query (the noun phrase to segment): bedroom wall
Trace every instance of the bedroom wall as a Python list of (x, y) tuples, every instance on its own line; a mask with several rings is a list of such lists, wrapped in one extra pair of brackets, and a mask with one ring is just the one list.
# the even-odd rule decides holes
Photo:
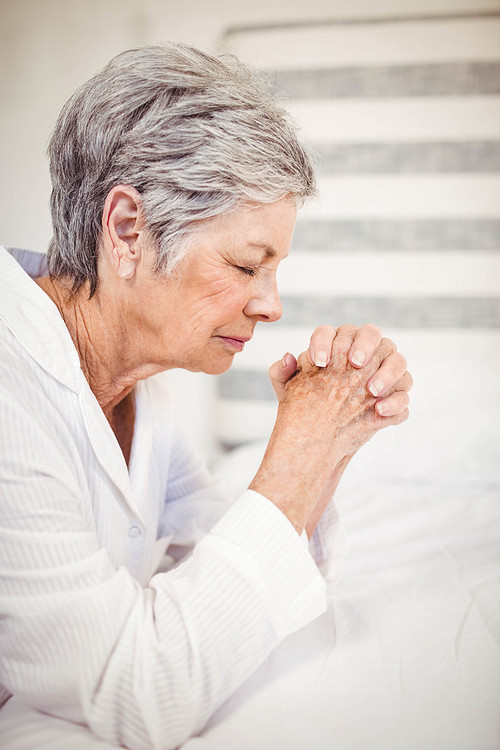
[[(170, 39), (183, 41), (215, 50), (230, 27), (325, 19), (370, 18), (468, 12), (477, 13), (500, 10), (500, 0), (360, 0), (355, 4), (337, 0), (311, 0), (306, 4), (297, 0), (256, 0), (245, 4), (227, 0), (195, 0), (185, 4), (155, 0), (74, 0), (70, 2), (63, 0), (3, 0), (0, 4), (0, 47), (2, 116), (0, 120), (0, 243), (44, 251), (50, 236), (48, 201), (50, 190), (45, 150), (49, 134), (61, 105), (76, 86), (88, 77), (118, 51), (136, 45)], [(195, 439), (209, 457), (214, 452), (213, 429), (213, 379), (200, 375), (177, 372), (170, 375), (181, 409), (192, 426)]]

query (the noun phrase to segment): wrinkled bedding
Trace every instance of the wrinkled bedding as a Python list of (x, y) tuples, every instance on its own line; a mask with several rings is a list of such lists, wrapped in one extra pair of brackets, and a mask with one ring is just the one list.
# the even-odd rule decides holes
[[(345, 558), (343, 580), (329, 589), (328, 613), (284, 643), (258, 672), (213, 718), (204, 735), (185, 744), (184, 750), (227, 748), (275, 750), (334, 750), (391, 750), (492, 750), (500, 748), (500, 427), (498, 417), (498, 386), (490, 380), (479, 395), (438, 403), (438, 395), (417, 394), (415, 414), (403, 427), (380, 433), (353, 459), (339, 488), (336, 503), (348, 534), (350, 552)], [(264, 443), (243, 446), (222, 459), (218, 467), (237, 494), (241, 482), (250, 479), (260, 462)]]

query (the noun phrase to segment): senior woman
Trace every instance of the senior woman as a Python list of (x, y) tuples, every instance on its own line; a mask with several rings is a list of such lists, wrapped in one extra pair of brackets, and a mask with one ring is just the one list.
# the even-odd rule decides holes
[[(228, 369), (259, 323), (276, 321), (281, 314), (275, 271), (289, 249), (298, 205), (315, 191), (311, 162), (287, 116), (258, 76), (234, 59), (219, 59), (185, 46), (171, 44), (125, 52), (76, 92), (63, 109), (50, 144), (53, 232), (46, 267), (23, 269), (32, 259), (28, 253), (1, 251), (0, 336), (1, 480), (0, 681), (7, 702), (0, 713), (0, 743), (3, 748), (90, 747), (93, 741), (132, 748), (174, 748), (203, 727), (208, 718), (285, 636), (304, 625), (325, 610), (324, 580), (319, 568), (333, 579), (343, 547), (342, 532), (331, 497), (345, 465), (354, 452), (380, 428), (405, 421), (411, 380), (404, 359), (374, 326), (318, 327), (298, 361), (288, 353), (269, 370), (281, 404), (264, 460), (248, 490), (231, 507), (192, 450), (173, 414), (164, 378), (154, 376), (173, 367), (216, 374)], [(167, 549), (173, 564), (156, 572)]]

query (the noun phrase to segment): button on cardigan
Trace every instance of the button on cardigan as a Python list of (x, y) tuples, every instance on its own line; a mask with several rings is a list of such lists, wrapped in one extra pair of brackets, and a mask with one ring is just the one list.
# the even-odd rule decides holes
[[(190, 445), (181, 424), (175, 420), (164, 374), (139, 382), (135, 388), (136, 420), (129, 468), (116, 439), (81, 370), (77, 352), (55, 305), (30, 277), (44, 272), (43, 256), (0, 248), (0, 685), (5, 693), (42, 712), (86, 725), (101, 739), (138, 750), (175, 748), (202, 728), (212, 713), (286, 637), (325, 610), (325, 583), (319, 569), (334, 579), (346, 542), (332, 503), (308, 547), (279, 509), (259, 493), (248, 490), (231, 505)], [(155, 572), (166, 551), (173, 563), (170, 570)]]

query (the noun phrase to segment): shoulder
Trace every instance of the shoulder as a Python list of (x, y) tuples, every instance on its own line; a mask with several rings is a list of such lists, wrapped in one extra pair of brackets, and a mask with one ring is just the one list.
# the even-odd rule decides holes
[(15, 390), (19, 389), (23, 383), (31, 382), (34, 384), (37, 380), (33, 361), (25, 348), (20, 342), (5, 320), (0, 317), (0, 385), (4, 388), (12, 388)]
[(49, 443), (58, 444), (60, 448), (68, 444), (68, 426), (74, 423), (79, 411), (78, 394), (66, 387), (63, 383), (42, 367), (19, 340), (4, 320), (0, 319), (0, 435), (12, 442), (14, 433), (26, 440), (28, 434), (36, 437), (44, 445), (39, 445), (39, 451)]

